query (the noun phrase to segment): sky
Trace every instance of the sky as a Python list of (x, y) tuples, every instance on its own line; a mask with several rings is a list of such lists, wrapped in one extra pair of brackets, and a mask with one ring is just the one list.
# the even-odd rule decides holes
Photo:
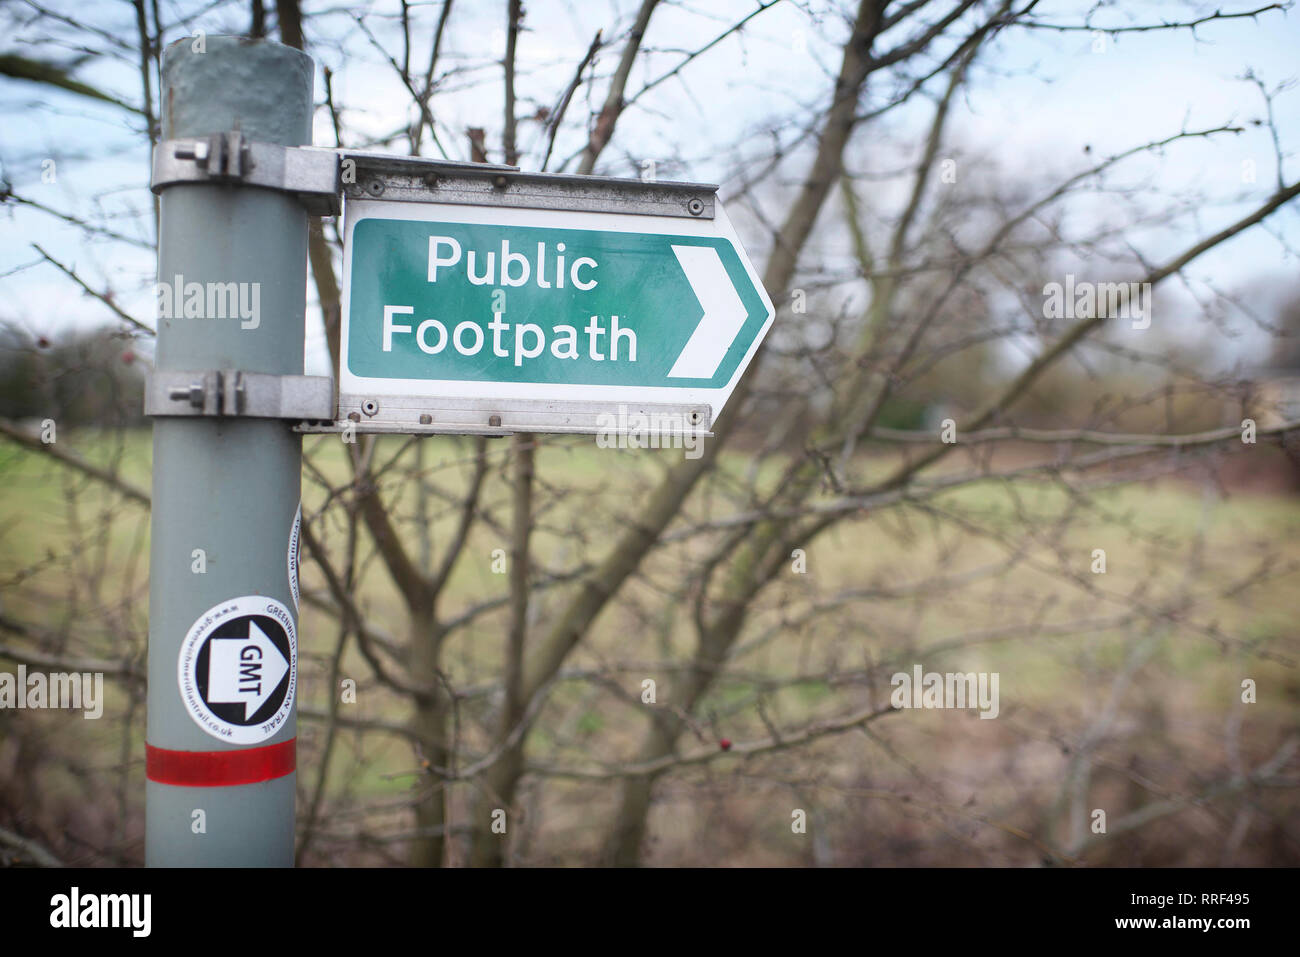
[[(958, 172), (1045, 189), (1107, 155), (1187, 130), (1242, 124), (1245, 132), (1185, 141), (1126, 163), (1108, 183), (1134, 190), (1127, 200), (1094, 193), (1069, 202), (1066, 224), (1081, 231), (1182, 202), (1182, 213), (1172, 225), (1131, 231), (1132, 241), (1145, 258), (1156, 262), (1245, 214), (1276, 188), (1278, 175), (1270, 132), (1251, 122), (1264, 117), (1264, 100), (1244, 75), (1251, 70), (1271, 89), (1300, 75), (1300, 11), (1270, 10), (1250, 19), (1215, 21), (1190, 30), (1120, 33), (1015, 29), (1003, 33), (977, 64), (972, 84), (953, 112), (946, 143), (972, 167)], [(637, 100), (625, 114), (599, 171), (634, 176), (653, 159), (658, 177), (720, 183), (723, 201), (739, 191), (738, 169), (771, 149), (775, 129), (810, 122), (826, 99), (848, 25), (837, 4), (780, 2)], [(86, 216), (147, 243), (152, 235), (148, 146), (122, 110), (18, 81), (0, 79), (0, 164), (17, 194), (73, 215)], [(87, 235), (49, 215), (10, 204), (0, 208), (0, 299), (5, 316), (38, 333), (112, 320), (112, 314), (40, 258), (33, 242), (144, 319), (152, 315), (153, 252)], [(308, 4), (311, 51), (333, 73), (333, 92), (353, 141), (390, 134), (411, 116), (392, 68), (350, 15), (362, 11), (373, 36), (395, 53), (400, 32), (396, 3)], [(434, 101), (441, 141), (452, 158), (466, 159), (465, 128), (483, 126), (498, 161), (505, 0), (461, 0), (454, 8), (441, 67), (451, 70)], [(632, 22), (635, 2), (531, 0), (519, 49), (520, 114), (553, 105), (598, 28), (620, 36)], [(86, 54), (75, 75), (134, 103), (141, 98), (138, 66), (117, 39), (133, 35), (129, 3), (51, 1), (47, 7), (101, 34), (31, 23), (0, 38), (0, 51), (64, 61)], [(1189, 284), (1168, 294), (1186, 301), (1213, 288), (1236, 291), (1266, 314), (1297, 277), (1300, 212), (1291, 207), (1196, 263)], [(754, 2), (694, 0), (657, 11), (628, 90), (669, 73), (683, 58), (756, 8)], [(1043, 2), (1037, 8), (1044, 23), (1083, 24), (1108, 29), (1267, 6), (1266, 2), (1135, 3)], [(932, 102), (919, 97), (854, 143), (847, 160), (855, 173), (897, 169), (932, 115)], [(559, 161), (583, 144), (582, 118), (598, 108), (620, 48), (615, 44), (600, 53), (595, 90), (580, 92), (553, 154)], [(1279, 92), (1273, 105), (1288, 184), (1300, 174), (1300, 88)], [(246, 26), (245, 5), (225, 4), (167, 33), (168, 42), (194, 28), (218, 33)], [(414, 5), (419, 26), (413, 60), (423, 63), (439, 2)], [(759, 220), (739, 210), (738, 226), (760, 268), (767, 241)], [(308, 323), (308, 372), (326, 372), (320, 316), (312, 312)], [(540, 124), (523, 123), (524, 166), (540, 162)], [(1228, 351), (1245, 356), (1258, 347), (1260, 336), (1245, 326)], [(900, 187), (863, 181), (879, 206), (896, 202)], [(32, 7), (23, 0), (6, 0), (0, 16), (33, 21)], [(333, 145), (331, 120), (322, 108), (316, 115), (316, 144)], [(820, 230), (813, 247), (832, 258), (845, 252)], [(869, 89), (864, 107), (880, 104), (892, 91), (884, 82)], [(173, 21), (194, 5), (164, 0), (163, 17)], [(43, 163), (55, 161), (56, 182), (41, 182)], [(798, 154), (781, 174), (787, 182), (801, 170)], [(323, 73), (317, 69), (317, 103), (324, 101)], [(1242, 174), (1253, 162), (1255, 181)]]

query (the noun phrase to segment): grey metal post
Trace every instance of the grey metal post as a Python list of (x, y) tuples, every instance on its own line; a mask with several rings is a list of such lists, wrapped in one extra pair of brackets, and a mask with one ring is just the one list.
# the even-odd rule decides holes
[[(146, 863), (151, 866), (292, 866), (294, 845), (296, 773), (284, 769), (296, 731), (296, 706), (273, 735), (248, 747), (230, 743), (202, 728), (183, 699), (177, 663), (188, 634), (210, 609), (237, 598), (278, 603), (298, 618), (286, 563), (291, 529), (300, 501), (301, 440), (287, 422), (270, 419), (181, 416), (154, 419), (146, 806)], [(292, 194), (247, 186), (182, 183), (161, 190), (159, 282), (171, 284), (182, 276), (184, 299), (198, 288), (209, 305), (208, 284), (245, 283), (246, 303), (257, 302), (257, 318), (159, 317), (156, 370), (237, 370), (285, 375), (302, 375), (308, 215)], [(165, 50), (162, 71), (164, 140), (239, 130), (246, 139), (292, 146), (311, 144), (313, 61), (302, 52), (276, 43), (229, 37), (207, 37), (200, 52), (191, 38), (175, 42)], [(218, 781), (230, 763), (243, 775), (267, 754), (275, 754), (269, 779), (241, 785), (176, 784), (209, 768)]]

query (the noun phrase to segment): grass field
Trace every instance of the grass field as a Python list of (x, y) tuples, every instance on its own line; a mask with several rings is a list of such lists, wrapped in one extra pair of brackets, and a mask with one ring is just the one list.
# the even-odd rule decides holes
[[(999, 720), (980, 721), (973, 712), (912, 711), (889, 716), (866, 730), (748, 759), (725, 756), (664, 778), (652, 816), (649, 861), (667, 863), (901, 863), (1032, 862), (1042, 855), (1025, 835), (1066, 834), (1078, 821), (1066, 781), (1083, 746), (1090, 768), (1084, 806), (1110, 806), (1113, 820), (1153, 803), (1192, 793), (1226, 773), (1236, 753), (1250, 766), (1268, 757), (1296, 721), (1300, 503), (1290, 496), (1232, 495), (1180, 477), (1092, 491), (1086, 498), (1034, 480), (978, 482), (913, 505), (860, 514), (807, 545), (805, 574), (784, 574), (757, 603), (724, 676), (697, 712), (687, 752), (724, 737), (743, 742), (859, 707), (864, 695), (888, 696), (888, 675), (921, 662), (927, 670), (999, 673)], [(689, 590), (709, 537), (696, 535), (655, 552), (567, 664), (603, 675), (558, 682), (528, 741), (537, 770), (528, 789), (530, 835), (516, 851), (524, 862), (576, 863), (591, 859), (612, 804), (613, 781), (576, 780), (554, 768), (592, 772), (631, 757), (646, 725), (638, 699), (643, 678), (654, 677), (661, 701), (672, 702), (675, 668), (694, 648)], [(147, 632), (148, 512), (45, 456), (5, 442), (0, 453), (0, 615), (36, 630), (0, 642), (142, 665)], [(32, 770), (5, 792), (10, 814), (66, 815), (100, 847), (113, 832), (129, 857), (138, 847), (143, 722), (116, 687), (102, 722), (60, 722), (52, 715), (0, 717), (23, 747), (0, 746), (0, 766)], [(533, 540), (537, 565), (549, 572), (571, 571), (603, 556), (673, 453), (602, 450), (582, 439), (546, 439), (538, 455), (539, 526)], [(345, 733), (330, 773), (328, 817), (316, 861), (381, 860), (401, 844), (403, 799), (416, 779), (417, 757), (400, 735)], [(379, 486), (411, 553), (436, 563), (454, 528), (472, 460), (468, 440), (427, 440), (419, 466), (428, 483), (423, 503), (408, 473), (388, 472)], [(509, 549), (508, 441), (494, 441), (479, 521), (439, 603), (444, 621), (507, 593), (506, 576), (494, 569), (494, 550)], [(448, 680), (465, 694), (461, 744), (468, 759), (491, 745), (481, 726), (499, 703), (489, 688), (501, 675), (505, 612), (498, 608), (452, 633), (442, 659)], [(1142, 839), (1099, 851), (1098, 862), (1213, 863), (1229, 813), (1221, 807), (1186, 811), (1154, 823)], [(328, 485), (345, 486), (350, 472), (338, 439), (311, 437), (303, 511), (333, 555), (340, 555), (348, 523), (337, 502), (322, 516)], [(302, 607), (300, 704), (310, 715), (328, 710), (328, 665), (340, 633), (335, 619), (309, 602)], [(402, 601), (361, 531), (356, 599), (369, 626), (403, 644), (407, 624)], [(143, 430), (119, 436), (60, 432), (59, 444), (147, 489), (151, 442)], [(1236, 851), (1243, 862), (1296, 861), (1296, 801), (1287, 790), (1270, 796), (1261, 822)], [(352, 643), (340, 671), (357, 682), (357, 703), (342, 710), (351, 720), (403, 722), (409, 705), (379, 685)], [(717, 483), (693, 496), (676, 531), (731, 510)], [(533, 642), (556, 617), (568, 592), (560, 587), (538, 590), (530, 607)], [(300, 789), (310, 791), (323, 724), (301, 720)], [(127, 810), (68, 811), (91, 784), (125, 796)], [(789, 831), (790, 808), (808, 806), (819, 841), (801, 841)], [(725, 454), (721, 472), (739, 478), (751, 464), (744, 452)], [(324, 577), (305, 560), (303, 589), (325, 599)], [(403, 439), (378, 442), (373, 461), (384, 463), (403, 448)], [(1241, 714), (1241, 681), (1256, 681), (1259, 701)], [(453, 819), (471, 813), (468, 788), (454, 794)], [(407, 445), (401, 461), (409, 474), (416, 453)], [(1095, 573), (1096, 549), (1105, 550), (1105, 573)], [(780, 472), (773, 463), (759, 477), (769, 485)], [(14, 802), (48, 802), (40, 811)]]

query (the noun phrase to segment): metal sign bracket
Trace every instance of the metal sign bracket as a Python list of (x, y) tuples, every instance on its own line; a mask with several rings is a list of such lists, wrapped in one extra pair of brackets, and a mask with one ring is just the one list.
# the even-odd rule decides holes
[(295, 195), (309, 213), (315, 215), (337, 215), (340, 210), (340, 187), (339, 156), (335, 150), (309, 147), (294, 147), (247, 140), (238, 130), (192, 138), (161, 141), (154, 149), (150, 190), (157, 193), (170, 186), (181, 184), (235, 184), (277, 190)]
[(210, 370), (206, 371), (155, 371), (149, 376), (145, 394), (145, 416), (202, 416), (261, 418), (290, 420), (332, 421), (335, 416), (334, 384), (330, 376), (280, 375), (232, 370)]
[(710, 220), (714, 219), (717, 185), (633, 180), (613, 177), (526, 172), (515, 166), (451, 161), (351, 150), (275, 144), (248, 140), (239, 130), (158, 142), (153, 155), (151, 190), (157, 194), (169, 186), (184, 184), (236, 184), (293, 193), (311, 215), (340, 215), (343, 195), (356, 199), (383, 199), (388, 201), (604, 212)]
[(609, 403), (573, 400), (566, 401), (442, 398), (419, 396), (362, 396), (343, 393), (339, 397), (339, 420), (331, 423), (303, 423), (294, 427), (294, 431), (311, 433), (352, 432), (386, 434), (454, 434), (501, 435), (530, 431), (577, 434), (631, 434), (648, 431), (664, 437), (679, 436), (711, 437), (712, 409), (707, 405), (659, 403), (629, 403), (612, 413)]

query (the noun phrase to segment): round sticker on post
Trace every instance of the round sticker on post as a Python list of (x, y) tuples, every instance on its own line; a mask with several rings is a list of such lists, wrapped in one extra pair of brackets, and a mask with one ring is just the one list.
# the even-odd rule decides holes
[(288, 552), (288, 576), (291, 594), (297, 611), (300, 606), (299, 571), (301, 546), (300, 537), (302, 514), (301, 503), (300, 503), (291, 527)]
[(178, 661), (178, 678), (181, 697), (192, 718), (210, 735), (234, 744), (257, 744), (270, 738), (285, 726), (292, 712), (296, 686), (296, 632), (292, 615), (283, 604), (264, 596), (243, 596), (223, 602), (209, 609), (190, 629), (182, 644)]

